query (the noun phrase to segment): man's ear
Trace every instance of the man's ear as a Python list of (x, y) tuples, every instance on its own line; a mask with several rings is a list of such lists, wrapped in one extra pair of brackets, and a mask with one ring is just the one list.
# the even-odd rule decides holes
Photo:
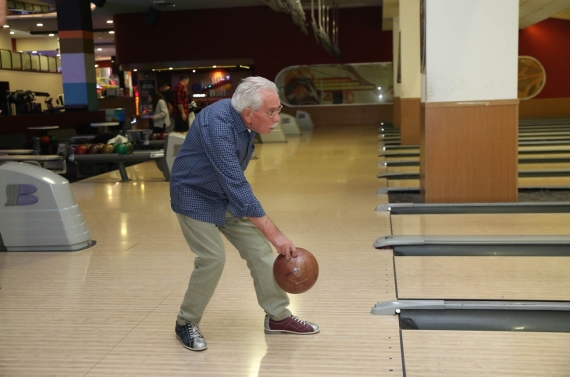
[(250, 124), (252, 119), (253, 111), (250, 107), (247, 107), (242, 110), (242, 115), (247, 124)]

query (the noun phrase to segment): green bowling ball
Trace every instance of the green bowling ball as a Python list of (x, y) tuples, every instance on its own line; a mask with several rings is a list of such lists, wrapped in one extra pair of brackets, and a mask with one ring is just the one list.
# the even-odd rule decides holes
[(121, 155), (126, 155), (128, 152), (128, 146), (122, 143), (119, 143), (115, 145), (114, 149), (114, 153), (117, 153)]
[(127, 154), (132, 155), (134, 151), (134, 147), (132, 143), (128, 142), (124, 144), (127, 146), (128, 150)]

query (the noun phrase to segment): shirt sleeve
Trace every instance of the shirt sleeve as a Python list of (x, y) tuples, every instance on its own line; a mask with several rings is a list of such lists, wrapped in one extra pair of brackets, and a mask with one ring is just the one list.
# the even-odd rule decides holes
[(247, 217), (263, 217), (265, 213), (261, 205), (253, 193), (250, 185), (247, 181), (239, 161), (237, 148), (237, 140), (230, 126), (224, 125), (218, 126), (214, 124), (204, 126), (204, 132), (202, 133), (203, 143), (206, 149), (206, 154), (213, 168), (219, 183), (227, 196), (229, 201), (228, 211), (238, 218)]

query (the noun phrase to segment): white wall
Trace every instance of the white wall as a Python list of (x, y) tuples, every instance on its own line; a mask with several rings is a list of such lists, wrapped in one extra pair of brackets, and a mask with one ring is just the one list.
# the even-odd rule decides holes
[(518, 22), (519, 0), (426, 0), (426, 67), (425, 88), (422, 88), (422, 102), (444, 102), (513, 99), (517, 99), (518, 53)]
[[(9, 81), (10, 91), (23, 90), (28, 90), (38, 92), (48, 92), (54, 99), (53, 103), (56, 107), (55, 99), (58, 95), (63, 93), (62, 75), (54, 73), (46, 73), (30, 72), (6, 70), (0, 70), (0, 81)], [(44, 110), (47, 108), (44, 101), (47, 97), (37, 97), (36, 102), (41, 103)]]

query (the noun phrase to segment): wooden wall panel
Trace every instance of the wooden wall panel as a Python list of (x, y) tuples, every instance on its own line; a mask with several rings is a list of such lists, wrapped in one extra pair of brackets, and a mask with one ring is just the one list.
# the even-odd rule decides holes
[(301, 110), (309, 113), (315, 126), (340, 126), (369, 125), (371, 124), (378, 125), (382, 122), (393, 122), (393, 104), (384, 104), (382, 105), (326, 106), (318, 107), (285, 107), (282, 112), (295, 116), (297, 110)]
[(418, 145), (420, 142), (420, 98), (401, 98), (400, 111), (401, 127), (401, 145)]
[(421, 160), (421, 179), (423, 196), (426, 203), (447, 202), (513, 202), (518, 200), (517, 178), (518, 100), (504, 100), (500, 101), (437, 103), (423, 103), (425, 110), (423, 134), (420, 140)]

